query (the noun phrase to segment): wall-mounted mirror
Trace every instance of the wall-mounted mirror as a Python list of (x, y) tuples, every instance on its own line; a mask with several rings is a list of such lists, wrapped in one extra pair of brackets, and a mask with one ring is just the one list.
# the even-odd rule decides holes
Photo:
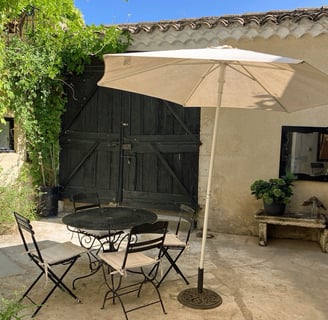
[(282, 126), (280, 164), (280, 170), (279, 175), (282, 176), (289, 172), (293, 173), (296, 179), (301, 180), (328, 181), (328, 128), (324, 127), (308, 127)]

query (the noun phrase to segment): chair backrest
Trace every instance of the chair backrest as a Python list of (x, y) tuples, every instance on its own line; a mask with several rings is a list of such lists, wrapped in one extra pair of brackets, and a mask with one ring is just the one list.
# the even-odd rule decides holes
[(94, 208), (100, 208), (101, 206), (99, 196), (97, 192), (93, 192), (89, 193), (80, 193), (73, 195), (72, 195), (71, 199), (73, 203), (74, 211), (75, 213), (84, 210)]
[(157, 257), (160, 258), (161, 254), (161, 249), (163, 246), (164, 239), (167, 232), (168, 222), (166, 221), (158, 221), (152, 224), (147, 223), (133, 227), (130, 232), (128, 238), (125, 257), (122, 267), (124, 270), (125, 265), (128, 255), (133, 253), (150, 251), (154, 249), (158, 249), (158, 253)]
[(14, 216), (17, 223), (18, 229), (22, 239), (24, 247), (27, 253), (33, 260), (36, 259), (40, 261), (40, 262), (44, 262), (38, 245), (35, 237), (35, 233), (29, 219), (26, 218), (16, 212), (14, 212)]
[[(176, 228), (175, 230), (175, 234), (187, 243), (188, 243), (192, 231), (194, 227), (195, 219), (195, 210), (192, 208), (186, 205), (182, 204), (180, 207), (180, 210)], [(183, 239), (182, 239), (181, 234), (183, 233), (184, 235)]]

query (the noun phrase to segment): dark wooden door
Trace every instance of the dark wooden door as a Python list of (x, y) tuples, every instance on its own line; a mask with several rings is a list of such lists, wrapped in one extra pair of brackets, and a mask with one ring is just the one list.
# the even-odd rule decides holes
[(137, 94), (96, 86), (103, 73), (103, 65), (94, 65), (87, 68), (82, 76), (75, 76), (70, 79), (71, 89), (67, 91), (68, 95), (67, 110), (63, 116), (61, 142), (60, 179), (64, 196), (81, 191), (98, 191), (103, 203), (116, 203), (132, 206), (165, 209), (177, 209), (182, 202), (194, 207), (197, 205), (199, 140), (199, 122), (200, 112), (199, 108), (187, 108), (162, 100)]

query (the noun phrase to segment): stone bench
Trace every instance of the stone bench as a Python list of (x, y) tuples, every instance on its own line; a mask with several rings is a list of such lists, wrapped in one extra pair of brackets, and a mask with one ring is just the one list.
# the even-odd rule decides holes
[(259, 222), (259, 245), (263, 246), (267, 246), (267, 231), (268, 225), (292, 226), (301, 227), (307, 228), (318, 229), (320, 234), (318, 241), (320, 245), (322, 252), (328, 252), (328, 243), (327, 245), (328, 237), (328, 233), (326, 223), (326, 219), (324, 215), (322, 215), (318, 218), (312, 217), (310, 215), (302, 214), (287, 214), (276, 216), (270, 216), (264, 214), (263, 210), (259, 210), (255, 215), (255, 219)]

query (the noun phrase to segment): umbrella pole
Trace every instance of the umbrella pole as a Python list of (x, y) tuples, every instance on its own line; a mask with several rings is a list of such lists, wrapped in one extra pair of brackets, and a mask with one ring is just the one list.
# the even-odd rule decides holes
[(216, 108), (214, 125), (212, 139), (211, 154), (210, 158), (208, 178), (207, 187), (205, 207), (204, 220), (202, 235), (202, 239), (201, 252), (199, 267), (198, 274), (198, 292), (202, 294), (203, 288), (203, 282), (204, 264), (206, 244), (208, 227), (208, 221), (210, 204), (213, 172), (215, 155), (216, 144), (218, 132), (218, 127), (220, 108), (218, 107)]
[(205, 245), (206, 247), (207, 231), (209, 210), (211, 190), (212, 173), (214, 164), (215, 150), (216, 140), (218, 128), (219, 112), (219, 106), (216, 110), (213, 134), (211, 153), (209, 171), (209, 175), (207, 187), (205, 209), (204, 222), (202, 236), (201, 256), (200, 260), (200, 264), (198, 270), (198, 281), (197, 288), (189, 288), (179, 293), (178, 298), (179, 302), (184, 305), (192, 308), (199, 309), (209, 309), (214, 308), (222, 304), (222, 298), (218, 294), (211, 290), (203, 288), (204, 267)]
[(206, 243), (207, 238), (208, 220), (210, 203), (212, 183), (213, 171), (214, 165), (216, 144), (218, 132), (218, 128), (220, 109), (221, 102), (224, 82), (225, 64), (222, 64), (221, 67), (219, 79), (218, 94), (218, 101), (215, 116), (212, 139), (211, 152), (208, 177), (206, 197), (203, 229), (202, 236), (201, 254), (198, 272), (198, 279), (197, 288), (186, 289), (179, 294), (178, 299), (182, 304), (193, 308), (202, 309), (208, 309), (218, 307), (222, 302), (222, 298), (216, 293), (211, 290), (205, 289), (203, 288), (204, 266), (204, 262)]

